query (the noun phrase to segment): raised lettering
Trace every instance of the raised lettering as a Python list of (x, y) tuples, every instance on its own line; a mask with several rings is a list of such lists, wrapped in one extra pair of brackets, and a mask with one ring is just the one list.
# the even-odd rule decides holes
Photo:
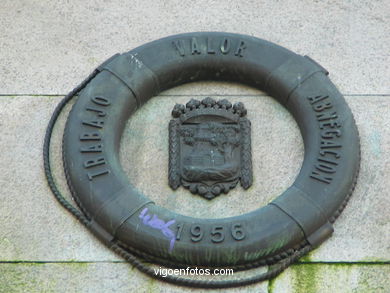
[(246, 50), (246, 45), (244, 41), (240, 40), (238, 45), (236, 49), (234, 55), (235, 53), (235, 56), (243, 57), (242, 53), (245, 48)]
[(319, 122), (320, 129), (325, 129), (325, 127), (333, 128), (337, 128), (341, 127), (341, 124), (336, 120), (327, 120), (329, 121), (325, 121)]
[(329, 102), (321, 102), (321, 103), (313, 105), (313, 109), (317, 112), (322, 112), (323, 110), (332, 108), (332, 104)]
[(242, 224), (240, 223), (234, 223), (231, 228), (231, 234), (234, 239), (238, 241), (243, 240), (245, 237), (245, 233), (242, 227)]
[(328, 98), (328, 96), (317, 96), (315, 97), (308, 97), (308, 101), (309, 100), (311, 104), (314, 104), (318, 102)]
[(337, 166), (338, 164), (336, 161), (321, 157), (320, 158), (319, 156), (318, 161), (326, 163), (332, 164)]
[(97, 113), (98, 116), (101, 117), (105, 117), (106, 115), (106, 111), (99, 109), (91, 107), (87, 107), (86, 110), (89, 111)]
[(91, 159), (90, 159), (84, 162), (84, 168), (89, 168), (97, 166), (106, 164), (105, 158), (103, 157), (97, 157), (99, 158)]
[(338, 129), (332, 129), (330, 130), (325, 130), (321, 132), (321, 137), (325, 139), (332, 139), (338, 137), (342, 136), (341, 135), (341, 131)]
[(109, 170), (105, 169), (105, 170), (94, 172), (96, 173), (87, 173), (88, 178), (91, 182), (95, 177), (97, 177), (111, 173), (110, 172)]
[(324, 112), (326, 113), (321, 113), (317, 114), (317, 119), (318, 121), (322, 121), (334, 119), (337, 119), (337, 113), (335, 112), (332, 113), (328, 112)]
[(219, 243), (223, 241), (225, 238), (225, 236), (223, 230), (223, 226), (213, 226), (211, 233), (211, 241), (215, 243)]
[[(202, 39), (193, 37), (189, 40), (175, 40), (171, 42), (173, 46), (180, 56), (184, 57), (186, 54), (186, 49), (188, 45), (192, 55), (199, 55), (205, 53), (213, 55), (216, 54), (216, 50), (217, 44), (215, 44), (215, 40), (211, 37), (207, 37), (206, 39)], [(234, 55), (238, 57), (243, 57), (244, 52), (247, 47), (246, 43), (242, 40), (238, 40), (237, 46), (234, 45), (231, 39), (226, 37), (221, 40), (219, 48), (220, 52), (225, 55), (229, 53), (234, 50)], [(205, 42), (206, 47), (203, 46)]]
[(93, 102), (98, 105), (103, 106), (109, 106), (110, 104), (110, 102), (108, 98), (100, 96), (96, 96), (91, 99), (92, 101)]
[(335, 173), (336, 171), (336, 169), (334, 167), (329, 165), (330, 164), (324, 163), (320, 162), (322, 163), (317, 163), (315, 166), (316, 169), (322, 172), (327, 173)]
[(89, 133), (84, 133), (80, 135), (80, 140), (83, 141), (99, 141), (101, 140), (101, 136), (99, 132), (91, 132)]
[(313, 171), (310, 176), (312, 178), (327, 184), (331, 183), (332, 179), (333, 178), (319, 173), (315, 171)]
[(82, 124), (93, 127), (98, 128), (103, 128), (104, 122), (104, 121), (99, 120), (95, 120), (93, 121), (82, 121)]
[(181, 238), (182, 231), (184, 226), (185, 225), (181, 223), (177, 225), (177, 230), (178, 228), (176, 236), (176, 240), (180, 240)]
[(212, 38), (207, 38), (207, 53), (210, 54), (215, 54), (215, 51), (212, 47)]
[(85, 153), (101, 153), (103, 149), (103, 145), (101, 144), (97, 144), (99, 145), (94, 145), (86, 147), (82, 147), (80, 148), (80, 152)]
[(185, 52), (183, 42), (182, 40), (175, 40), (177, 41), (173, 41), (172, 44), (173, 44), (175, 49), (177, 50), (180, 55), (181, 56), (185, 56)]
[(224, 38), (222, 42), (221, 43), (220, 49), (223, 54), (228, 54), (230, 50), (231, 44), (230, 40), (228, 38)]
[(324, 183), (328, 184), (332, 181), (332, 177), (326, 174), (332, 174), (336, 172), (336, 166), (338, 166), (338, 160), (340, 157), (339, 151), (333, 149), (341, 148), (340, 144), (333, 141), (335, 139), (341, 136), (341, 130), (335, 128), (340, 128), (341, 124), (336, 120), (338, 117), (336, 112), (324, 111), (333, 107), (331, 102), (328, 100), (329, 96), (318, 95), (318, 96), (307, 98), (312, 106), (312, 109), (316, 112), (316, 115), (320, 129), (325, 129), (320, 134), (322, 139), (320, 145), (319, 157), (317, 158), (317, 162), (314, 166), (315, 170), (311, 172), (310, 177)]
[(322, 140), (321, 143), (320, 147), (321, 149), (334, 148), (338, 148), (342, 146), (340, 144), (336, 144), (336, 143), (330, 140)]
[(191, 239), (194, 242), (198, 242), (203, 239), (204, 234), (203, 229), (202, 230), (201, 226), (194, 224), (196, 225), (191, 226), (191, 227), (190, 231), (192, 236)]
[(191, 53), (192, 55), (197, 54), (201, 54), (201, 52), (200, 52), (196, 38), (193, 37), (191, 40)]
[(336, 158), (340, 158), (340, 153), (338, 151), (334, 150), (320, 150), (320, 152), (319, 152), (321, 156), (326, 156), (328, 154), (332, 155)]

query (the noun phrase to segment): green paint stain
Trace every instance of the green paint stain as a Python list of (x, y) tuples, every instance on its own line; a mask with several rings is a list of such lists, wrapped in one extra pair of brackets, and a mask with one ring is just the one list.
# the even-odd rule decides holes
[(309, 253), (305, 255), (299, 259), (299, 262), (312, 262), (312, 260), (311, 253)]
[(388, 272), (388, 264), (384, 265), (380, 264), (372, 264), (368, 265), (364, 264), (338, 263), (325, 264), (319, 263), (311, 263), (300, 264), (298, 263), (288, 268), (281, 276), (287, 273), (287, 280), (279, 276), (273, 279), (269, 280), (268, 289), (269, 293), (279, 292), (278, 284), (282, 284), (286, 282), (291, 284), (291, 292), (298, 293), (329, 292), (329, 282), (336, 282), (333, 287), (334, 292), (345, 292), (358, 293), (362, 292), (367, 293), (388, 292), (387, 278)]
[(277, 278), (273, 278), (269, 280), (268, 283), (268, 293), (270, 293), (274, 292), (275, 286), (275, 279)]
[(245, 252), (244, 257), (245, 260), (250, 261), (258, 260), (261, 257), (269, 255), (273, 253), (283, 247), (287, 242), (287, 238), (283, 238), (276, 242), (269, 245), (269, 247), (265, 249), (261, 249), (257, 251), (251, 252)]
[(314, 293), (318, 292), (317, 284), (318, 270), (322, 267), (317, 265), (307, 264), (302, 265), (294, 265), (290, 268), (293, 274), (293, 292), (300, 293)]
[(44, 266), (44, 264), (13, 264), (4, 264), (0, 265), (0, 293), (17, 292), (55, 292), (56, 280), (45, 280), (37, 278), (34, 267), (40, 266)]

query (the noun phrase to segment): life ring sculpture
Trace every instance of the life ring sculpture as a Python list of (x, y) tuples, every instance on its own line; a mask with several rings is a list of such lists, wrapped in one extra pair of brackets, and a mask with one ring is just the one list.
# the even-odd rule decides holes
[[(164, 280), (186, 285), (202, 287), (223, 287), (246, 284), (272, 277), (302, 255), (320, 244), (333, 233), (332, 224), (345, 206), (353, 190), (359, 170), (360, 152), (358, 132), (351, 112), (343, 97), (329, 79), (327, 71), (310, 58), (301, 56), (275, 44), (251, 36), (216, 32), (202, 32), (176, 35), (151, 42), (123, 54), (117, 54), (102, 64), (78, 87), (67, 96), (57, 108), (49, 124), (44, 147), (45, 169), (49, 183), (57, 199), (78, 218), (101, 240), (145, 272), (150, 273), (137, 258), (173, 266), (194, 266), (246, 268), (267, 264), (277, 266), (265, 275), (237, 281), (213, 281), (185, 280), (173, 276)], [(298, 123), (304, 142), (305, 155), (301, 169), (294, 183), (282, 194), (269, 204), (244, 215), (218, 219), (199, 219), (178, 214), (155, 204), (132, 185), (122, 169), (118, 153), (121, 136), (127, 120), (136, 110), (159, 92), (181, 84), (201, 80), (214, 80), (239, 82), (266, 92), (287, 108)], [(63, 138), (63, 157), (66, 176), (71, 191), (82, 212), (72, 207), (62, 196), (55, 185), (50, 170), (49, 150), (51, 132), (59, 113), (67, 102), (77, 93), (78, 97), (68, 117)]]

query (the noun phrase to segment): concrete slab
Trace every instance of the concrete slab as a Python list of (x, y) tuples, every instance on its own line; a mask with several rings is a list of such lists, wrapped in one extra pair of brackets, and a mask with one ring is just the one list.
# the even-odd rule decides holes
[[(390, 44), (390, 28), (388, 18), (390, 2), (383, 0), (366, 3), (362, 1), (353, 1), (342, 3), (335, 1), (312, 2), (308, 1), (265, 1), (251, 0), (238, 3), (230, 0), (211, 4), (207, 0), (195, 1), (123, 1), (117, 0), (108, 2), (99, 0), (62, 2), (44, 0), (34, 1), (21, 1), (3, 0), (0, 4), (0, 77), (0, 94), (66, 94), (99, 64), (114, 53), (123, 52), (147, 42), (173, 34), (194, 31), (226, 31), (248, 34), (275, 42), (296, 52), (309, 55), (330, 71), (332, 79), (344, 94), (389, 94), (390, 58), (388, 51)], [(202, 93), (209, 94), (209, 88), (205, 87)]]
[[(1, 188), (0, 197), (0, 260), (44, 260), (48, 261), (63, 260), (118, 260), (115, 254), (104, 247), (58, 204), (52, 195), (46, 183), (43, 168), (42, 148), (45, 129), (51, 114), (60, 98), (44, 97), (0, 97), (0, 123), (2, 131), (2, 136), (0, 146), (0, 161), (2, 165), (1, 169), (0, 184)], [(57, 142), (53, 149), (57, 149), (54, 168), (61, 170), (59, 143), (62, 139), (58, 136), (52, 139)], [(62, 188), (67, 187), (62, 177), (59, 181)]]
[[(45, 127), (60, 97), (0, 97), (0, 124), (2, 128), (2, 142), (0, 146), (0, 160), (3, 164), (1, 180), (0, 207), (0, 261), (26, 260), (35, 261), (112, 261), (121, 260), (101, 244), (55, 201), (45, 181), (42, 164), (42, 147)], [(250, 110), (248, 114), (252, 122), (255, 183), (252, 188), (240, 196), (240, 188), (209, 203), (183, 189), (173, 192), (167, 185), (167, 128), (171, 107), (177, 102), (186, 102), (188, 97), (171, 96), (154, 98), (132, 117), (128, 123), (122, 142), (121, 153), (122, 163), (125, 170), (135, 185), (159, 204), (181, 213), (202, 217), (220, 217), (240, 214), (265, 204), (280, 193), (293, 182), (302, 161), (303, 147), (297, 126), (286, 110), (269, 97), (230, 97), (235, 101), (244, 101)], [(386, 210), (389, 205), (388, 191), (390, 158), (388, 146), (390, 142), (389, 117), (390, 97), (347, 97), (348, 101), (355, 115), (361, 136), (362, 152), (361, 174), (354, 194), (346, 209), (335, 225), (335, 235), (309, 256), (305, 261), (390, 261), (389, 215)], [(60, 151), (61, 131), (66, 113), (61, 118), (53, 138), (53, 168), (62, 190), (69, 196), (63, 175)]]
[(287, 292), (302, 293), (327, 293), (336, 292), (351, 293), (360, 292), (368, 293), (370, 292), (375, 293), (379, 292), (386, 293), (390, 291), (389, 277), (390, 273), (390, 265), (339, 264), (324, 264), (318, 263), (316, 264), (306, 264), (294, 265), (270, 282), (268, 293), (283, 293)]
[[(176, 286), (171, 284), (153, 279), (132, 268), (127, 263), (53, 263), (39, 264), (35, 263), (25, 264), (0, 264), (0, 293), (11, 293), (27, 292), (32, 293), (39, 292), (54, 292), (58, 293), (62, 292), (67, 293), (75, 292), (80, 293), (89, 292), (97, 293), (114, 292), (118, 293), (125, 292), (148, 292), (146, 293), (159, 292), (226, 292), (231, 293), (242, 292), (240, 288), (236, 288), (216, 290), (194, 289)], [(245, 292), (262, 293), (266, 293), (268, 288), (268, 282), (264, 282), (245, 287)], [(208, 279), (218, 280), (221, 276), (214, 276)]]

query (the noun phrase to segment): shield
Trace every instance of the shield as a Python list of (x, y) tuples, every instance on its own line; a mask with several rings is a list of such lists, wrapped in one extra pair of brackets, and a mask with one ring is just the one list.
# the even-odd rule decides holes
[(208, 97), (201, 101), (193, 99), (185, 105), (176, 104), (172, 112), (173, 118), (169, 125), (169, 183), (172, 189), (176, 189), (181, 185), (187, 188), (194, 194), (198, 194), (206, 198), (211, 199), (222, 193), (227, 193), (240, 181), (243, 188), (248, 189), (252, 183), (251, 142), (250, 136), (251, 128), (250, 122), (246, 117), (247, 110), (241, 102), (237, 103), (232, 107), (231, 103), (225, 99), (217, 101)]

